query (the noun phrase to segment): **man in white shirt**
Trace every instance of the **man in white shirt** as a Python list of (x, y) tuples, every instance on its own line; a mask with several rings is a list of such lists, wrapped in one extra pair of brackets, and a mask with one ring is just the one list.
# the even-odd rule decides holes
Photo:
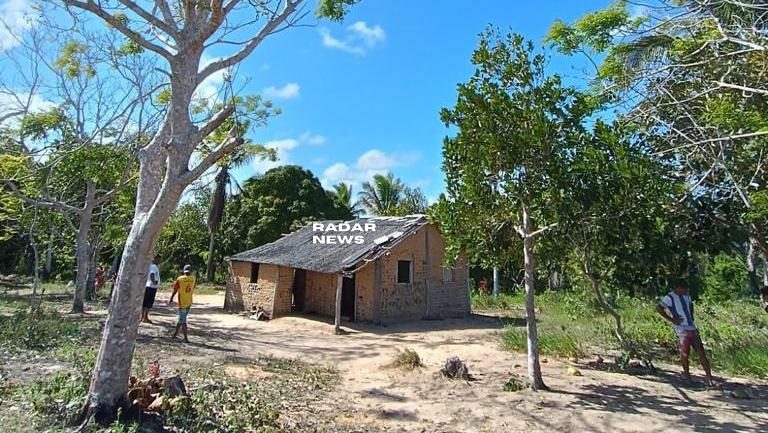
[(663, 298), (656, 308), (658, 313), (666, 320), (672, 323), (680, 342), (681, 361), (684, 379), (690, 382), (691, 378), (689, 371), (689, 357), (691, 346), (695, 349), (706, 375), (706, 384), (710, 386), (714, 385), (710, 365), (697, 328), (694, 322), (694, 310), (687, 283), (683, 280), (679, 280), (674, 283), (673, 290)]
[(153, 306), (160, 281), (160, 272), (157, 263), (159, 263), (161, 259), (160, 255), (155, 255), (149, 269), (148, 279), (145, 286), (145, 290), (142, 307), (142, 312), (140, 321), (146, 323), (153, 323), (148, 316), (150, 310)]

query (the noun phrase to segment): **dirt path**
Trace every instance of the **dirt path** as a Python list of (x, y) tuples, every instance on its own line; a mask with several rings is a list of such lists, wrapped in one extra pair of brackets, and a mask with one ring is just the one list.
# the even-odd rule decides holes
[[(296, 317), (260, 322), (222, 312), (223, 296), (198, 295), (190, 315), (191, 345), (172, 343), (168, 336), (174, 319), (172, 309), (163, 305), (156, 309), (157, 325), (141, 325), (138, 353), (158, 357), (172, 363), (192, 361), (218, 363), (235, 370), (259, 356), (271, 355), (333, 365), (341, 372), (341, 383), (325, 404), (325, 415), (352, 425), (378, 427), (387, 431), (440, 432), (651, 432), (747, 432), (768, 431), (768, 388), (763, 384), (750, 383), (751, 389), (761, 393), (760, 398), (743, 401), (726, 396), (727, 392), (687, 389), (676, 385), (672, 372), (645, 378), (581, 368), (582, 376), (568, 375), (566, 363), (551, 360), (543, 365), (545, 380), (554, 392), (504, 392), (501, 387), (513, 375), (525, 376), (525, 357), (500, 350), (498, 346), (499, 323), (492, 319), (476, 318), (471, 320), (427, 321), (389, 327), (353, 326), (347, 336), (333, 336), (330, 322)], [(441, 379), (437, 372), (448, 356), (458, 356), (466, 362), (477, 380), (469, 383)], [(390, 362), (397, 348), (415, 349), (427, 367), (419, 371), (406, 373), (381, 367)], [(741, 388), (745, 382), (734, 378), (728, 382), (727, 389)]]

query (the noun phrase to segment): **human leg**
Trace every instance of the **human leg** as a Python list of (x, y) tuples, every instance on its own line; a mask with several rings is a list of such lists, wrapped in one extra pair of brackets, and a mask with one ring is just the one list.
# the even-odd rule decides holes
[(698, 332), (696, 332), (692, 339), (692, 346), (696, 351), (698, 355), (700, 363), (702, 367), (705, 372), (707, 384), (710, 385), (713, 383), (713, 380), (711, 372), (711, 367), (704, 348), (703, 343)]
[(152, 324), (152, 322), (149, 318), (149, 311), (153, 306), (156, 296), (157, 288), (150, 287), (146, 287), (142, 307), (142, 316), (141, 321)]
[(692, 336), (690, 332), (686, 332), (680, 336), (680, 361), (683, 371), (683, 376), (685, 380), (690, 380), (691, 376), (689, 370), (689, 358), (692, 341)]

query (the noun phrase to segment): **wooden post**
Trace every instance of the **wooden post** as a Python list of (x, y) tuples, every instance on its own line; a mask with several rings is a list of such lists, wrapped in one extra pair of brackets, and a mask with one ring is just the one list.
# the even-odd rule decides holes
[(337, 276), (337, 283), (335, 305), (335, 324), (334, 333), (338, 336), (341, 332), (340, 326), (341, 314), (341, 302), (342, 296), (343, 276), (340, 272)]
[(426, 310), (425, 315), (426, 319), (432, 319), (432, 314), (430, 302), (430, 293), (429, 280), (431, 271), (430, 262), (429, 239), (429, 226), (425, 225), (423, 228), (425, 235), (425, 243), (424, 247), (425, 251), (425, 259), (422, 263), (422, 266), (425, 268), (423, 273), (424, 275), (425, 297)]

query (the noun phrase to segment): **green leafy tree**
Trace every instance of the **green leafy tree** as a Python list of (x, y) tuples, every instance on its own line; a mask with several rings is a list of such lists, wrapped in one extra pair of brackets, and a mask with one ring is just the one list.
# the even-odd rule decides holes
[[(584, 132), (581, 123), (586, 112), (577, 92), (562, 85), (559, 78), (544, 74), (545, 57), (534, 52), (533, 45), (518, 35), (499, 36), (492, 28), (481, 35), (478, 48), (472, 53), (472, 62), (477, 70), (467, 82), (459, 84), (457, 101), (453, 109), (443, 109), (440, 116), (446, 125), (457, 128), (457, 134), (444, 140), (443, 154), (447, 185), (446, 201), (438, 206), (436, 212), (453, 252), (462, 247), (476, 248), (489, 244), (493, 253), (513, 257), (512, 248), (522, 248), (524, 258), (528, 344), (528, 369), (531, 386), (536, 390), (545, 388), (540, 369), (534, 298), (535, 239), (557, 225), (563, 190), (567, 185), (567, 164), (574, 146)], [(478, 233), (477, 242), (473, 243), (472, 238)]]
[(753, 197), (766, 189), (766, 170), (762, 161), (768, 127), (768, 80), (764, 72), (768, 49), (768, 38), (763, 30), (765, 9), (761, 2), (685, 0), (672, 2), (652, 2), (646, 5), (647, 15), (635, 18), (629, 11), (627, 2), (618, 2), (609, 8), (586, 15), (570, 24), (556, 22), (550, 30), (548, 38), (563, 54), (585, 54), (594, 65), (593, 94), (600, 100), (620, 107), (621, 121), (643, 128), (656, 153), (669, 160), (671, 171), (687, 182), (689, 204), (698, 207), (697, 213), (708, 212), (710, 222), (729, 232), (736, 232), (738, 242), (756, 245), (765, 256), (768, 252), (765, 223), (745, 217), (755, 208)]
[(373, 176), (372, 181), (367, 181), (363, 183), (361, 192), (359, 194), (359, 203), (371, 214), (377, 216), (395, 216), (424, 213), (428, 206), (427, 201), (420, 189), (407, 186), (401, 179), (397, 178), (390, 172), (385, 175), (378, 174)]
[(359, 202), (354, 200), (353, 187), (350, 185), (343, 182), (334, 185), (333, 193), (338, 206), (344, 209), (348, 209), (350, 214), (354, 217), (358, 217), (363, 211), (359, 208)]
[(348, 219), (352, 217), (348, 208), (340, 206), (332, 193), (323, 189), (319, 179), (308, 170), (292, 165), (272, 169), (263, 174), (246, 180), (240, 193), (233, 198), (228, 205), (222, 235), (222, 246), (227, 256), (271, 242), (311, 221)]

